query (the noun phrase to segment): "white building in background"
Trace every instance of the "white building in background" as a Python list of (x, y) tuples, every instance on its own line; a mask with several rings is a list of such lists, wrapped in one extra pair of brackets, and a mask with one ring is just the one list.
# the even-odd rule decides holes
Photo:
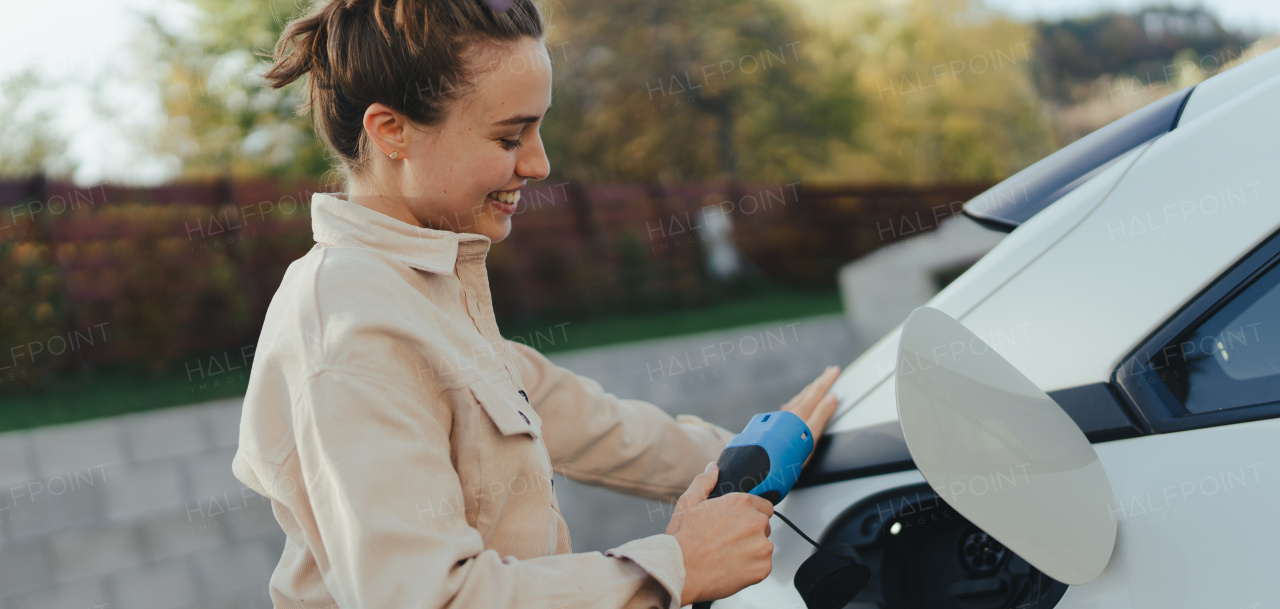
[(838, 273), (838, 282), (845, 313), (858, 336), (870, 340), (878, 339), (906, 319), (915, 308), (925, 304), (947, 284), (999, 243), (1008, 234), (985, 228), (964, 216), (954, 216), (940, 222), (937, 230), (895, 242), (843, 266)]

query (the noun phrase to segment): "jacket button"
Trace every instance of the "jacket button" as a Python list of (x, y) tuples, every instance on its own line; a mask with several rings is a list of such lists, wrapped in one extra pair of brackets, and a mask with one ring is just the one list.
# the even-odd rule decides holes
[(518, 393), (525, 399), (526, 403), (529, 403), (529, 399), (525, 391), (523, 390), (518, 390)]
[(528, 418), (522, 411), (518, 411), (521, 417), (525, 420), (526, 424), (531, 424), (531, 422)]

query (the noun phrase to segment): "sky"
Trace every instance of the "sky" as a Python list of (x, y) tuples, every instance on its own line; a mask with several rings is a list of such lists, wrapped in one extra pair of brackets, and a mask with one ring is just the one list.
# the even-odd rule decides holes
[[(106, 83), (111, 116), (128, 129), (142, 129), (164, 119), (154, 91), (147, 82), (129, 77), (130, 47), (140, 28), (137, 12), (156, 12), (164, 24), (177, 29), (189, 21), (191, 13), (182, 0), (0, 0), (0, 80), (33, 64), (61, 84), (42, 93), (36, 105), (54, 110), (71, 141), (71, 154), (78, 166), (75, 181), (88, 185), (105, 179), (151, 184), (165, 179), (177, 169), (174, 162), (145, 157), (127, 146), (118, 126), (106, 125), (90, 105), (86, 93), (95, 81)], [(987, 6), (1023, 19), (1059, 17), (1092, 13), (1107, 8), (1130, 10), (1166, 0), (989, 0)], [(1177, 6), (1206, 6), (1228, 26), (1253, 32), (1280, 32), (1280, 0), (1173, 0)]]
[(1170, 1), (1162, 0), (987, 0), (986, 4), (989, 8), (1002, 10), (1016, 17), (1027, 19), (1041, 17), (1049, 19), (1093, 13), (1108, 9), (1114, 9), (1126, 12), (1153, 5), (1173, 5), (1186, 8), (1202, 6), (1215, 13), (1225, 26), (1250, 32), (1280, 32), (1280, 0), (1206, 0), (1202, 1), (1174, 0)]
[(70, 142), (70, 154), (78, 166), (74, 181), (86, 185), (106, 180), (145, 183), (161, 182), (177, 170), (176, 163), (152, 159), (129, 146), (118, 125), (105, 124), (90, 102), (89, 92), (96, 81), (106, 85), (104, 93), (114, 119), (127, 127), (155, 125), (164, 118), (153, 85), (130, 75), (134, 57), (130, 47), (142, 27), (137, 11), (156, 13), (167, 27), (181, 27), (191, 14), (183, 3), (170, 0), (42, 0), (38, 2), (0, 0), (0, 80), (33, 65), (58, 85), (42, 92), (32, 106), (53, 109)]

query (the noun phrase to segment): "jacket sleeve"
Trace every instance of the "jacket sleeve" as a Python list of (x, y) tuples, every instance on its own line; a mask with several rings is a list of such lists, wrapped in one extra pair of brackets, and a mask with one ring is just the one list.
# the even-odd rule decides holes
[(633, 399), (622, 399), (604, 391), (598, 382), (557, 366), (536, 350), (524, 344), (507, 341), (529, 395), (530, 404), (541, 418), (544, 437), (554, 470), (574, 480), (653, 500), (675, 501), (709, 462), (715, 461), (734, 433), (689, 414), (673, 417), (651, 403)]
[(462, 484), (451, 462), (449, 417), (440, 412), (423, 415), (423, 397), (408, 395), (403, 387), (370, 370), (327, 366), (309, 376), (292, 411), (305, 512), (297, 520), (337, 606), (377, 608), (474, 608), (497, 609), (524, 607), (577, 608), (648, 607), (677, 608), (684, 578), (683, 557), (674, 536), (657, 535), (634, 541), (603, 554), (597, 552), (556, 555), (520, 560), (485, 549), (480, 533), (468, 524), (462, 508)]

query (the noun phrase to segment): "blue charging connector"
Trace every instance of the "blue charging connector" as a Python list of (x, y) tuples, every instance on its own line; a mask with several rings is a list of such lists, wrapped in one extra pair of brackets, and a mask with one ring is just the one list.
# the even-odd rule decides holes
[(783, 499), (798, 479), (803, 464), (813, 450), (815, 441), (811, 432), (803, 420), (791, 412), (777, 411), (755, 415), (740, 434), (734, 437), (721, 454), (717, 462), (719, 473), (718, 482), (709, 497), (716, 497), (733, 492), (745, 492), (766, 498), (775, 505)]

